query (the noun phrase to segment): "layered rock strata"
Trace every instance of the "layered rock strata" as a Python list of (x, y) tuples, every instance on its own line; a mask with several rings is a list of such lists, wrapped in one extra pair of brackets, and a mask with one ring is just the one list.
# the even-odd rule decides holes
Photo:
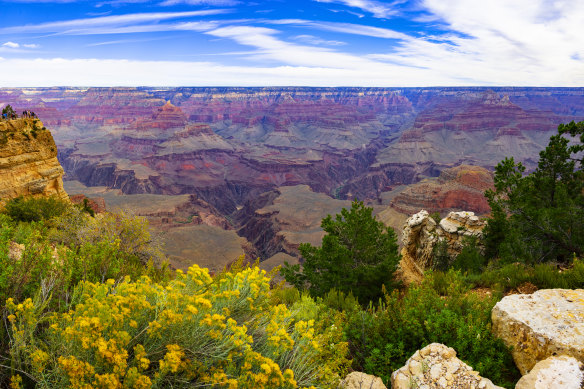
[(467, 165), (460, 165), (456, 167), (445, 169), (441, 172), (439, 177), (426, 179), (411, 185), (396, 196), (391, 202), (391, 206), (400, 212), (408, 214), (416, 213), (419, 209), (424, 209), (431, 213), (438, 212), (444, 213), (451, 211), (465, 210), (474, 212), (479, 215), (490, 213), (490, 208), (484, 194), (487, 189), (493, 189), (493, 173), (485, 168)]
[(527, 295), (522, 294), (506, 296), (496, 304), (491, 313), (494, 333), (504, 341), (508, 346), (513, 347), (512, 353), (515, 363), (522, 374), (528, 373), (538, 362), (555, 355), (567, 355), (584, 362), (584, 290), (552, 289), (546, 289)]
[(419, 281), (423, 276), (423, 271), (433, 266), (434, 248), (441, 241), (446, 241), (448, 253), (454, 259), (463, 249), (465, 238), (474, 237), (481, 239), (482, 231), (485, 226), (485, 222), (481, 220), (471, 212), (451, 212), (437, 224), (425, 209), (406, 219), (402, 232), (402, 259), (400, 263), (401, 275), (405, 282)]
[(493, 384), (489, 379), (481, 377), (477, 371), (457, 358), (455, 350), (442, 344), (437, 343), (433, 343), (416, 352), (410, 357), (404, 366), (393, 373), (391, 377), (391, 388), (396, 389), (427, 388), (466, 388), (489, 389), (503, 389)]
[(51, 134), (38, 119), (15, 119), (0, 122), (0, 203), (5, 203), (7, 200), (21, 196), (46, 197), (54, 196), (64, 200), (69, 199), (63, 187), (62, 179), (64, 172), (57, 158), (57, 148)]

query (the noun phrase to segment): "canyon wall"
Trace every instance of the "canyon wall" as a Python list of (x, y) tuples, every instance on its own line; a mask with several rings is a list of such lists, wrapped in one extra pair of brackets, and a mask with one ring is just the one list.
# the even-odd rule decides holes
[(64, 171), (57, 159), (57, 149), (51, 133), (45, 128), (39, 119), (14, 119), (0, 121), (0, 204), (4, 204), (7, 200), (21, 196), (46, 197), (54, 196), (65, 200), (69, 198), (63, 187), (62, 179)]
[[(65, 179), (79, 181), (88, 186), (103, 186), (127, 194), (196, 195), (215, 209), (261, 253), (272, 255), (286, 244), (276, 232), (272, 238), (258, 235), (262, 222), (278, 220), (273, 215), (255, 213), (263, 207), (256, 199), (281, 187), (306, 185), (311, 191), (339, 200), (361, 199), (377, 205), (392, 205), (392, 221), (423, 208), (438, 211), (472, 210), (482, 215), (490, 212), (481, 193), (491, 184), (489, 171), (503, 158), (511, 156), (533, 170), (539, 154), (560, 123), (584, 120), (584, 88), (329, 88), (0, 88), (0, 106), (11, 104), (17, 111), (28, 109), (35, 111), (50, 127), (59, 148), (59, 159), (66, 172)], [(238, 217), (239, 211), (248, 207), (255, 224), (251, 225)]]

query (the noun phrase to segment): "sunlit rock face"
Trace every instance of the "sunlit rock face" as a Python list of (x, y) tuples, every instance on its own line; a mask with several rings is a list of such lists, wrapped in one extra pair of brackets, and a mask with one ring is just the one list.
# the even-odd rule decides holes
[(63, 187), (63, 169), (57, 159), (57, 149), (51, 133), (46, 129), (41, 121), (36, 119), (0, 120), (0, 204), (4, 204), (7, 200), (21, 196), (46, 197), (53, 196), (65, 200), (69, 199)]
[(513, 346), (512, 353), (515, 363), (523, 375), (529, 372), (538, 362), (553, 356), (567, 355), (580, 361), (584, 360), (584, 290), (580, 289), (573, 290), (563, 289), (547, 289), (537, 291), (532, 294), (518, 294), (507, 296), (497, 303), (492, 311), (493, 332), (505, 342), (509, 347)]

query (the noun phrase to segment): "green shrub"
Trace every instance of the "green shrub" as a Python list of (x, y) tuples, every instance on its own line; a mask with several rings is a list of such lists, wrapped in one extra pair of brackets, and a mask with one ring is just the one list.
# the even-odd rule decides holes
[(578, 259), (574, 259), (571, 267), (564, 269), (559, 268), (553, 264), (538, 264), (534, 266), (518, 263), (506, 264), (499, 268), (496, 263), (481, 274), (468, 276), (467, 281), (472, 284), (491, 288), (501, 293), (514, 289), (527, 282), (534, 284), (539, 289), (547, 289), (560, 288), (575, 289), (584, 287), (584, 263)]
[[(510, 353), (501, 340), (494, 337), (491, 332), (490, 313), (496, 299), (484, 299), (469, 291), (461, 274), (451, 271), (438, 281), (433, 274), (429, 274), (420, 286), (411, 286), (401, 295), (396, 292), (386, 296), (384, 303), (377, 307), (373, 307), (350, 314), (345, 329), (349, 340), (351, 353), (354, 358), (353, 368), (382, 377), (385, 382), (389, 382), (391, 373), (405, 364), (406, 360), (416, 351), (433, 342), (442, 343), (455, 349), (459, 358), (496, 383), (511, 388), (519, 377)], [(443, 295), (434, 289), (436, 284), (441, 284)], [(444, 291), (446, 278), (450, 282)]]
[(487, 263), (487, 259), (482, 254), (478, 246), (477, 237), (466, 237), (463, 241), (463, 247), (461, 253), (457, 255), (451, 266), (456, 270), (467, 271), (471, 273), (479, 273), (483, 271)]
[(451, 266), (452, 260), (448, 251), (448, 242), (444, 239), (439, 239), (437, 243), (433, 246), (433, 259), (432, 261), (433, 269), (443, 271), (447, 271)]
[(70, 203), (54, 197), (46, 198), (29, 198), (19, 197), (8, 201), (3, 212), (16, 221), (29, 222), (47, 220), (62, 215), (71, 207)]

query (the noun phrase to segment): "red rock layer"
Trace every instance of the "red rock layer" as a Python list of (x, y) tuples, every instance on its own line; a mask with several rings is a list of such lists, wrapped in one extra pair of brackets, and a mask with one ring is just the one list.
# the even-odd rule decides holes
[(448, 212), (464, 210), (474, 212), (479, 215), (485, 215), (491, 211), (484, 195), (485, 190), (493, 188), (493, 176), (491, 172), (481, 167), (461, 165), (456, 167), (443, 170), (438, 178), (424, 180), (407, 188), (392, 200), (391, 206), (400, 212), (411, 215), (425, 208), (429, 213), (438, 212), (444, 214)]

